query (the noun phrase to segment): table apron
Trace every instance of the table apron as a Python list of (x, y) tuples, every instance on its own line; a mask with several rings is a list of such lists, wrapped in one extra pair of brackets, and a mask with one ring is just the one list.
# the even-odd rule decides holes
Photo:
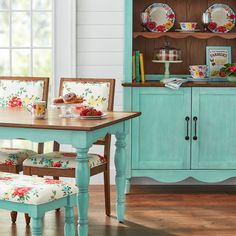
[(38, 142), (38, 143), (42, 142), (55, 141), (62, 144), (70, 144), (76, 148), (81, 148), (86, 147), (99, 139), (105, 137), (106, 133), (114, 134), (119, 133), (123, 133), (127, 134), (129, 127), (127, 121), (123, 121), (112, 125), (95, 130), (89, 131), (62, 130), (46, 129), (25, 128), (11, 127), (0, 127), (0, 139), (13, 139), (22, 138), (34, 142)]

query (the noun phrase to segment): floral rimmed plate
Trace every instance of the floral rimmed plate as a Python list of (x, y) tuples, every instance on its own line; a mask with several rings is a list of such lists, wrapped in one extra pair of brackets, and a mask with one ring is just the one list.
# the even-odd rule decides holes
[(86, 120), (93, 120), (102, 119), (106, 117), (108, 115), (106, 113), (102, 113), (102, 115), (100, 116), (84, 116), (78, 115), (78, 118)]
[(161, 3), (153, 3), (144, 11), (147, 12), (149, 16), (149, 20), (146, 26), (147, 29), (152, 32), (166, 32), (170, 30), (174, 25), (175, 19), (175, 14), (173, 10), (171, 9), (169, 5)]
[(208, 29), (213, 32), (216, 33), (226, 33), (230, 31), (234, 28), (235, 24), (235, 14), (234, 10), (227, 5), (225, 4), (214, 4), (207, 9), (206, 13), (209, 13), (210, 17), (210, 22), (208, 25)]

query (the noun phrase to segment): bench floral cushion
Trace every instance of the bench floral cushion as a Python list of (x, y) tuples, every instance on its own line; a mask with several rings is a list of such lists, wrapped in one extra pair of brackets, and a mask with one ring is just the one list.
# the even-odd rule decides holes
[[(23, 162), (23, 166), (43, 167), (50, 168), (72, 169), (74, 169), (76, 165), (76, 158), (77, 154), (76, 153), (66, 152), (50, 152), (52, 153), (40, 154), (31, 157), (27, 159)], [(92, 168), (100, 165), (106, 162), (106, 158), (97, 154), (89, 154), (89, 159), (88, 163), (90, 168)]]
[(25, 159), (26, 159), (32, 156), (35, 156), (37, 153), (31, 150), (24, 149), (10, 148), (0, 148), (0, 164), (11, 165), (21, 165)]
[(94, 83), (90, 82), (78, 82), (64, 81), (62, 89), (62, 95), (64, 95), (70, 92), (73, 92), (77, 94), (77, 96), (82, 96), (85, 100), (83, 105), (95, 107), (97, 109), (103, 111), (107, 111), (108, 107), (109, 94), (110, 88), (110, 83), (106, 82), (98, 82)]
[(0, 107), (25, 107), (30, 104), (37, 100), (43, 100), (44, 82), (39, 80), (37, 81), (15, 80), (0, 80)]
[(0, 172), (0, 200), (2, 200), (20, 203), (37, 205), (50, 202), (51, 201), (65, 197), (69, 195), (76, 194), (78, 190), (74, 183), (66, 183), (60, 180), (55, 180), (48, 178), (42, 178), (34, 176), (29, 176)]

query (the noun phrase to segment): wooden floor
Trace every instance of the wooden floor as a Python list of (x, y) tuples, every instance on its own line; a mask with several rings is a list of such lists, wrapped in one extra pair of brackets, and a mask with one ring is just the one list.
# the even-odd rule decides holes
[[(126, 220), (125, 224), (119, 224), (115, 218), (114, 206), (115, 198), (114, 189), (112, 192), (112, 217), (105, 217), (104, 212), (103, 192), (101, 186), (93, 186), (91, 189), (91, 205), (89, 214), (90, 232), (89, 236), (185, 236), (236, 236), (236, 189), (232, 186), (222, 190), (209, 187), (202, 188), (161, 186), (153, 187), (134, 188), (131, 195), (127, 195), (127, 205)], [(30, 228), (25, 227), (23, 216), (21, 213), (16, 225), (11, 225), (9, 215), (7, 211), (0, 210), (0, 236), (30, 236)], [(53, 211), (47, 214), (44, 219), (43, 230), (43, 235), (48, 236), (63, 236), (63, 211), (57, 213)]]

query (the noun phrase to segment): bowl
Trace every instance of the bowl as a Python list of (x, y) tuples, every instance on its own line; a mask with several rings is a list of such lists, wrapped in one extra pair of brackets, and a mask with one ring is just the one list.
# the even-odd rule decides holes
[(189, 67), (190, 69), (191, 76), (195, 79), (203, 79), (207, 77), (207, 73), (208, 67), (205, 65), (194, 65)]
[(180, 26), (182, 31), (194, 31), (196, 29), (197, 23), (198, 22), (180, 22)]

